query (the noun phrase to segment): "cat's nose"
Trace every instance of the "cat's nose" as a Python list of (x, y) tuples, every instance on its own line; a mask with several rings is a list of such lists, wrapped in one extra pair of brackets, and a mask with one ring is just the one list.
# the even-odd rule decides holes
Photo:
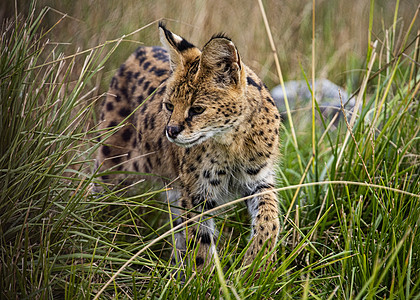
[(168, 125), (166, 128), (166, 132), (168, 136), (169, 137), (173, 139), (177, 139), (176, 138), (179, 134), (180, 133), (184, 130), (184, 126), (183, 125), (179, 125), (171, 126)]

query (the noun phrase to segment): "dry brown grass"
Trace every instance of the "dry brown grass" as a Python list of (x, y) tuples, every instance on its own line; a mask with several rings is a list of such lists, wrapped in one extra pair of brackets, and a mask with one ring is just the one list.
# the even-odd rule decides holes
[[(66, 1), (38, 0), (38, 8), (48, 6), (52, 8), (47, 17), (50, 24), (56, 23), (64, 14), (69, 15), (59, 23), (53, 32), (54, 42), (69, 43), (63, 46), (63, 51), (70, 55), (78, 49), (86, 49), (120, 37), (158, 19), (166, 18), (171, 29), (201, 47), (211, 35), (218, 32), (224, 32), (235, 41), (245, 62), (250, 66), (262, 77), (270, 88), (279, 82), (276, 74), (269, 44), (257, 1), (234, 0), (230, 1), (211, 1), (199, 0), (193, 1), (135, 0), (84, 1), (86, 0)], [(364, 0), (346, 1), (338, 0), (318, 0), (316, 4), (316, 47), (315, 68), (317, 77), (325, 77), (341, 85), (352, 84), (356, 85), (359, 80), (358, 71), (350, 72), (363, 67), (367, 46), (370, 1)], [(286, 80), (303, 78), (301, 67), (309, 76), (311, 67), (312, 1), (300, 0), (269, 0), (264, 3), (280, 59), (281, 66)], [(151, 26), (134, 35), (122, 44), (110, 60), (101, 79), (101, 91), (105, 91), (110, 78), (115, 70), (138, 45), (160, 45), (156, 26)], [(382, 23), (391, 24), (395, 5), (394, 1), (376, 1), (375, 8), (374, 32), (381, 33)], [(399, 9), (400, 23), (410, 19), (417, 5), (416, 0), (401, 0)], [(0, 16), (13, 14), (14, 6), (11, 0), (0, 5)], [(25, 11), (26, 1), (17, 1), (18, 11)]]

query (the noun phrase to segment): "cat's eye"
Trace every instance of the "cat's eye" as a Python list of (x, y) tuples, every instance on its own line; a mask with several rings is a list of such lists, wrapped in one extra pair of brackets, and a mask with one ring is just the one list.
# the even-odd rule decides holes
[(191, 115), (197, 115), (203, 113), (205, 109), (206, 108), (198, 106), (194, 106), (190, 108), (189, 113)]
[(174, 108), (174, 105), (168, 102), (164, 103), (165, 106), (168, 111), (172, 112)]

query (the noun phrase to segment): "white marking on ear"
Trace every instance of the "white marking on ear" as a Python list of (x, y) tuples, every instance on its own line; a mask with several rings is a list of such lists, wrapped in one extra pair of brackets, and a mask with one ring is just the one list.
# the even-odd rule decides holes
[[(178, 51), (170, 42), (167, 38), (165, 32), (163, 28), (159, 27), (159, 32), (160, 40), (164, 47), (168, 50), (170, 58), (170, 66), (172, 70), (175, 70), (177, 66), (181, 66), (182, 64), (182, 57), (180, 53)], [(180, 39), (182, 40), (182, 38), (170, 32), (168, 33), (171, 34), (173, 38)]]
[[(165, 31), (162, 29), (164, 28), (159, 27), (159, 31), (160, 39), (161, 43), (164, 44), (165, 47), (169, 48), (173, 48), (172, 44), (171, 46), (165, 34)], [(172, 37), (176, 43), (178, 43), (182, 42), (183, 38), (171, 32), (168, 33), (172, 36)]]
[(171, 32), (172, 35), (175, 41), (175, 42), (180, 43), (183, 39), (183, 38)]

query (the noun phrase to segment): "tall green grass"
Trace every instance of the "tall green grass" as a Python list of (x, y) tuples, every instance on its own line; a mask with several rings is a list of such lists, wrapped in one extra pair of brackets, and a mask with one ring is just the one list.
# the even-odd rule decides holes
[[(51, 298), (60, 284), (64, 293), (64, 277), (58, 276), (62, 272), (57, 272), (62, 266), (71, 265), (69, 258), (60, 258), (74, 252), (81, 239), (73, 239), (75, 229), (86, 221), (79, 218), (79, 212), (84, 209), (88, 187), (92, 178), (90, 155), (96, 146), (91, 140), (93, 133), (87, 130), (92, 116), (94, 99), (91, 99), (92, 90), (88, 90), (88, 86), (105, 61), (99, 59), (101, 49), (89, 51), (86, 55), (74, 56), (66, 59), (57, 49), (57, 45), (48, 40), (49, 31), (41, 27), (48, 10), (36, 11), (31, 7), (30, 15), (5, 22), (2, 27), (0, 70), (1, 123), (0, 128), (1, 141), (0, 146), (0, 205), (1, 289), (2, 297), (11, 298), (22, 297)], [(74, 73), (75, 64), (80, 64), (80, 72)]]
[[(28, 8), (29, 13), (2, 25), (0, 66), (1, 133), (0, 154), (0, 288), (2, 298), (50, 298), (83, 299), (89, 298), (160, 299), (174, 298), (279, 299), (416, 299), (420, 298), (419, 226), (420, 218), (420, 154), (419, 91), (420, 87), (418, 19), (415, 13), (403, 23), (399, 17), (398, 1), (390, 19), (379, 33), (370, 25), (366, 25), (368, 48), (355, 97), (359, 106), (354, 119), (351, 111), (343, 110), (348, 122), (342, 119), (337, 126), (330, 126), (315, 109), (319, 124), (296, 119), (293, 111), (291, 122), (296, 128), (296, 138), (287, 125), (283, 133), (283, 161), (278, 169), (282, 230), (276, 250), (278, 261), (272, 266), (264, 270), (264, 257), (259, 257), (250, 268), (241, 264), (246, 249), (250, 223), (244, 206), (228, 204), (220, 211), (215, 211), (215, 218), (221, 233), (217, 241), (219, 250), (215, 268), (197, 273), (193, 265), (170, 265), (173, 228), (167, 217), (169, 206), (158, 199), (165, 191), (143, 186), (137, 195), (131, 197), (123, 191), (94, 194), (90, 188), (100, 174), (95, 174), (92, 157), (98, 145), (95, 136), (104, 133), (96, 131), (95, 106), (101, 99), (104, 69), (115, 49), (126, 37), (108, 42), (104, 40), (69, 55), (62, 54), (68, 45), (56, 44), (57, 30), (66, 19), (50, 23), (51, 9)], [(267, 19), (275, 34), (270, 3), (266, 3)], [(262, 26), (259, 43), (270, 47)], [(302, 65), (301, 78), (310, 77), (311, 70)], [(370, 19), (376, 19), (375, 3), (371, 0)], [(315, 22), (315, 29), (327, 30), (324, 22)], [(184, 283), (177, 274), (179, 268), (186, 274)], [(314, 36), (317, 46), (322, 36)]]

